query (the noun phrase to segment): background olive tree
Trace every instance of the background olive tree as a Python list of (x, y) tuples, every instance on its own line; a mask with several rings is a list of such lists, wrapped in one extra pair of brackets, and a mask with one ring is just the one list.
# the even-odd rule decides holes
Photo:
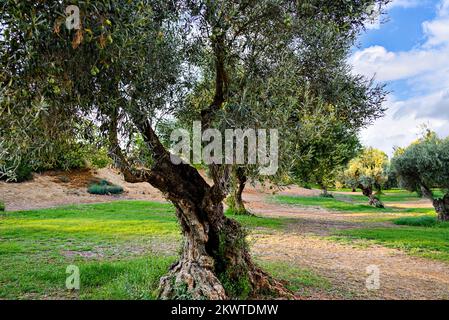
[[(388, 169), (389, 163), (388, 156), (383, 151), (372, 148), (367, 148), (362, 151), (362, 153), (350, 162), (347, 169), (343, 172), (343, 178), (346, 184), (347, 185), (353, 188), (360, 188), (365, 196), (369, 197), (369, 204), (382, 209), (384, 206), (379, 197), (377, 196), (381, 194), (383, 184), (387, 182), (388, 178)], [(373, 194), (377, 189), (377, 195)]]
[[(434, 133), (429, 131), (426, 135), (408, 147), (398, 151), (392, 161), (392, 167), (398, 178), (401, 187), (405, 188), (410, 191), (415, 191), (421, 194), (432, 202), (438, 215), (438, 219), (442, 221), (449, 221), (449, 138), (441, 139)], [(443, 197), (436, 197), (431, 188), (441, 188), (443, 192)]]

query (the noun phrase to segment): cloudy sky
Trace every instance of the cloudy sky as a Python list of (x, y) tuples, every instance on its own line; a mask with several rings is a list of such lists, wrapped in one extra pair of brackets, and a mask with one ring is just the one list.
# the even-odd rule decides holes
[(449, 0), (394, 0), (388, 9), (387, 23), (373, 23), (362, 37), (350, 60), (355, 72), (370, 77), (374, 75), (376, 80), (387, 84), (388, 89), (391, 93), (386, 104), (388, 108), (386, 117), (378, 121), (372, 126), (362, 132), (362, 140), (365, 145), (379, 148), (392, 155), (393, 146), (405, 146), (414, 140), (421, 131), (420, 126), (425, 124), (443, 136), (449, 136)]

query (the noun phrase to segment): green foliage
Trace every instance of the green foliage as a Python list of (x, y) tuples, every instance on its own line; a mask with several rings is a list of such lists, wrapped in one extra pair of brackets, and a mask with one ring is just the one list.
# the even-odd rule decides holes
[(4, 202), (0, 201), (0, 212), (4, 212), (5, 210), (5, 206)]
[(436, 217), (425, 216), (421, 216), (423, 217), (405, 217), (394, 220), (394, 223), (397, 225), (411, 226), (430, 227), (436, 226), (439, 222), (434, 218)]
[(105, 148), (101, 148), (98, 150), (93, 150), (93, 151), (88, 159), (88, 160), (93, 167), (99, 169), (105, 168), (109, 166), (112, 162), (110, 158), (106, 149)]
[(91, 184), (88, 188), (88, 192), (92, 194), (103, 195), (105, 195), (122, 194), (124, 191), (123, 187), (111, 184), (111, 183), (103, 179), (100, 183), (96, 184)]
[(307, 157), (299, 158), (292, 171), (293, 177), (303, 183), (313, 183), (317, 184), (323, 189), (335, 185), (335, 181), (338, 174), (357, 154), (361, 148), (357, 135), (349, 124), (341, 122), (338, 118), (334, 118), (332, 124), (330, 124), (322, 134), (315, 138), (304, 144), (301, 154), (307, 154)]
[(33, 170), (31, 166), (27, 161), (23, 160), (17, 165), (9, 164), (7, 163), (4, 167), (12, 169), (10, 170), (5, 170), (1, 176), (1, 169), (0, 172), (0, 178), (7, 181), (11, 182), (15, 182), (19, 183), (31, 180), (33, 179), (33, 175), (32, 174)]
[(429, 132), (424, 137), (415, 142), (407, 148), (397, 152), (392, 161), (392, 165), (393, 169), (397, 175), (401, 186), (411, 191), (421, 191), (422, 186), (427, 189), (434, 188), (442, 188), (445, 195), (447, 190), (449, 190), (449, 138), (443, 139), (438, 138), (434, 133)]
[(365, 188), (378, 189), (385, 184), (388, 179), (387, 173), (389, 164), (387, 155), (382, 151), (372, 148), (367, 148), (356, 158), (352, 160), (344, 173), (344, 178), (346, 186), (356, 188), (361, 187)]

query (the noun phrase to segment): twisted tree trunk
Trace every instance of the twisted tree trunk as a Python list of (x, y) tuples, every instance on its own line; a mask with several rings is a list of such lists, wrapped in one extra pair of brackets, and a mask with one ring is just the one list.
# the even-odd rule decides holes
[(246, 186), (247, 180), (244, 169), (240, 167), (234, 170), (235, 180), (235, 185), (232, 194), (230, 195), (230, 199), (229, 203), (230, 207), (234, 214), (241, 215), (252, 215), (246, 208), (243, 199), (243, 192)]
[(438, 215), (438, 219), (441, 221), (449, 221), (449, 194), (447, 194), (442, 198), (433, 200), (433, 205)]
[(290, 296), (289, 292), (279, 283), (266, 274), (253, 263), (245, 238), (247, 234), (238, 223), (224, 216), (222, 201), (223, 196), (221, 188), (210, 187), (193, 167), (185, 165), (171, 168), (171, 174), (165, 181), (166, 185), (162, 187), (168, 198), (175, 206), (185, 240), (183, 252), (179, 261), (172, 266), (167, 276), (161, 279), (160, 288), (160, 299), (212, 299), (243, 298), (269, 292), (277, 296)]
[(370, 205), (377, 208), (385, 208), (384, 204), (381, 201), (378, 197), (373, 194), (373, 190), (371, 186), (367, 187), (361, 185), (361, 186), (358, 187), (361, 188), (363, 193), (363, 195), (367, 196), (369, 199), (369, 205)]
[[(150, 122), (138, 112), (131, 114), (134, 125), (138, 128), (153, 157), (154, 164), (150, 170), (132, 168), (121, 152), (116, 137), (110, 139), (116, 150), (126, 180), (132, 182), (148, 182), (163, 193), (167, 199), (173, 203), (185, 240), (182, 254), (179, 261), (170, 268), (169, 274), (160, 280), (160, 299), (209, 299), (214, 300), (232, 298), (244, 298), (256, 296), (260, 294), (271, 294), (277, 297), (294, 297), (291, 293), (275, 280), (256, 266), (252, 261), (246, 241), (244, 229), (235, 221), (225, 217), (222, 203), (228, 193), (230, 171), (229, 166), (210, 165), (210, 169), (214, 183), (212, 187), (204, 180), (196, 169), (186, 164), (175, 165), (172, 161), (172, 155), (165, 149), (153, 129)], [(226, 98), (227, 78), (225, 67), (225, 39), (223, 34), (217, 36), (213, 41), (216, 69), (215, 95), (212, 104), (200, 112), (203, 130), (210, 127), (215, 113), (221, 108)]]
[(321, 196), (327, 198), (333, 198), (333, 195), (329, 193), (327, 187), (324, 183), (320, 182), (318, 183), (322, 191)]
[(449, 221), (449, 194), (445, 194), (443, 198), (441, 198), (435, 199), (434, 195), (430, 188), (425, 185), (422, 182), (420, 190), (423, 196), (431, 200), (438, 216), (438, 220), (441, 221)]
[(170, 153), (163, 147), (149, 123), (145, 122), (139, 128), (146, 142), (154, 155), (155, 164), (151, 170), (135, 169), (127, 162), (113, 136), (110, 137), (111, 144), (115, 144), (114, 152), (119, 160), (125, 179), (130, 182), (148, 182), (161, 191), (165, 196), (175, 207), (185, 241), (182, 254), (179, 261), (170, 268), (169, 274), (160, 280), (160, 299), (200, 299), (219, 300), (231, 298), (246, 298), (269, 294), (274, 296), (290, 298), (294, 296), (279, 282), (275, 280), (256, 266), (252, 261), (246, 241), (246, 234), (244, 229), (235, 221), (225, 217), (222, 202), (227, 194), (226, 185), (229, 174), (228, 170), (213, 165), (211, 170), (214, 181), (214, 186), (209, 186), (196, 169), (186, 164), (176, 165), (172, 163)]

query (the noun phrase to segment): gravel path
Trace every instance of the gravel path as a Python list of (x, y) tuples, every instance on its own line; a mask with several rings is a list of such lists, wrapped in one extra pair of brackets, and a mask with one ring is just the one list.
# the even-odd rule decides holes
[[(258, 258), (268, 261), (283, 261), (296, 267), (309, 269), (328, 280), (337, 291), (330, 297), (325, 298), (347, 299), (449, 299), (449, 264), (442, 262), (410, 256), (399, 250), (391, 249), (376, 245), (367, 245), (347, 244), (328, 239), (327, 235), (336, 230), (374, 226), (384, 226), (388, 224), (356, 221), (365, 215), (336, 213), (320, 209), (304, 208), (275, 204), (269, 201), (268, 195), (254, 190), (245, 195), (248, 207), (259, 216), (286, 217), (291, 219), (286, 231), (255, 235), (251, 238), (253, 252)], [(367, 268), (375, 265), (380, 273), (380, 288), (376, 290), (367, 290), (366, 285), (368, 277)], [(302, 194), (301, 190), (297, 188), (296, 193), (290, 190), (289, 194)]]

